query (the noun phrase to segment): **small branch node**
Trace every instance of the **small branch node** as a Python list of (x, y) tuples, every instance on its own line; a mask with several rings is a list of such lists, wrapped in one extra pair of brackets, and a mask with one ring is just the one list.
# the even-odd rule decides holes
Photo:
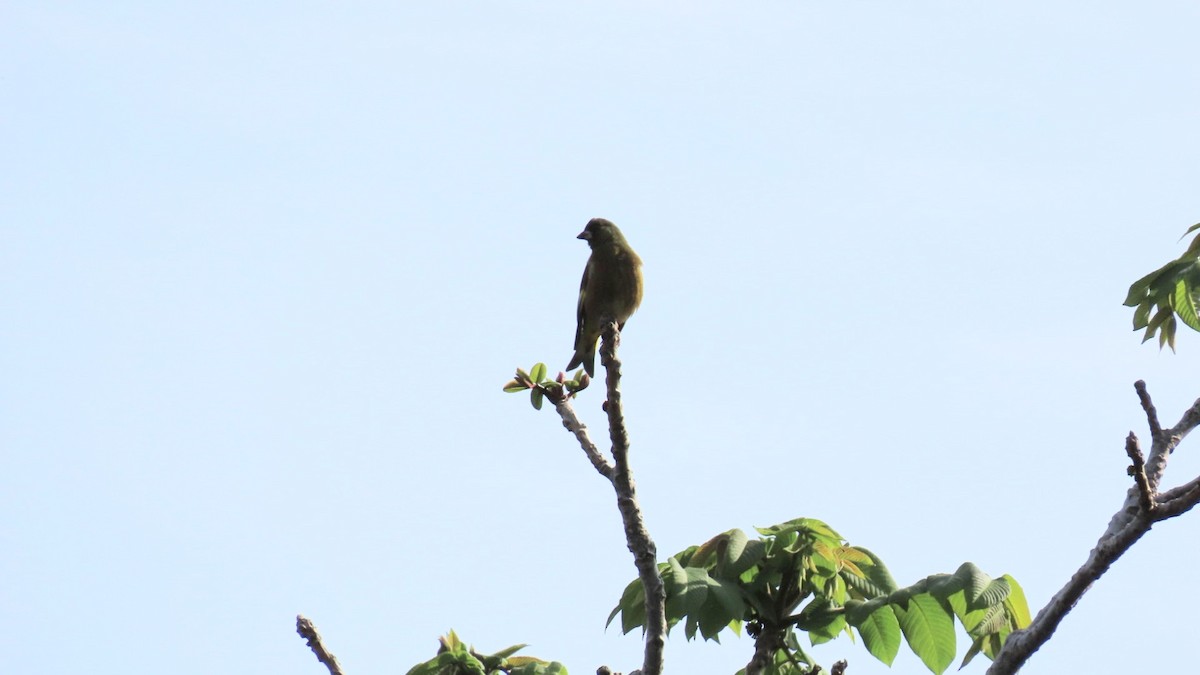
[(1137, 436), (1131, 431), (1127, 437), (1125, 449), (1133, 464), (1129, 468), (1129, 472), (1134, 478), (1139, 494), (1139, 502), (1143, 511), (1148, 515), (1153, 515), (1155, 502), (1150, 483), (1145, 471), (1145, 460)]

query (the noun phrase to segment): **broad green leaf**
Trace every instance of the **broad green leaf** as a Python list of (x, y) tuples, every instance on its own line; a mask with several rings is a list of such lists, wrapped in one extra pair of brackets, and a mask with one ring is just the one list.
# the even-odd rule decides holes
[(709, 640), (719, 641), (718, 634), (733, 622), (741, 618), (741, 614), (735, 610), (731, 612), (717, 596), (719, 586), (714, 581), (714, 586), (710, 587), (711, 592), (709, 599), (699, 611), (698, 622), (701, 635), (704, 639)]
[(766, 552), (766, 547), (762, 540), (748, 540), (736, 558), (730, 556), (730, 561), (722, 572), (726, 575), (737, 578), (752, 568), (762, 560)]
[(1031, 623), (1031, 616), (1022, 587), (1012, 576), (1006, 574), (1000, 577), (1008, 583), (1010, 590), (1009, 595), (1005, 598), (1004, 603), (1007, 613), (1012, 620), (1014, 629), (1023, 629)]
[(718, 552), (727, 542), (730, 536), (729, 531), (718, 535), (710, 539), (696, 548), (690, 557), (686, 559), (680, 556), (675, 556), (681, 564), (686, 565), (709, 568), (712, 561), (716, 556)]
[(627, 634), (634, 628), (644, 625), (646, 615), (644, 590), (640, 579), (635, 579), (625, 588), (618, 604), (611, 612), (605, 625), (606, 629), (619, 612), (622, 616), (622, 633)]
[(514, 393), (523, 391), (528, 388), (515, 380), (511, 380), (503, 386), (503, 391), (509, 393)]
[(888, 595), (887, 590), (878, 586), (868, 579), (864, 578), (851, 576), (845, 578), (848, 587), (867, 599), (878, 598)]
[(911, 587), (916, 592), (922, 592), (926, 590), (935, 596), (943, 599), (954, 593), (962, 591), (970, 578), (969, 573), (935, 574), (921, 580)]
[(1178, 316), (1186, 325), (1194, 330), (1200, 331), (1200, 319), (1197, 315), (1197, 309), (1193, 299), (1193, 290), (1185, 277), (1177, 282), (1173, 302), (1174, 308)]
[(667, 572), (663, 575), (667, 594), (666, 610), (669, 618), (680, 620), (687, 618), (694, 619), (694, 615), (704, 603), (708, 594), (708, 586), (711, 578), (705, 569), (693, 567), (684, 568), (672, 557), (668, 562), (670, 566)]
[(889, 604), (881, 604), (863, 620), (855, 625), (863, 639), (864, 644), (870, 653), (886, 665), (891, 666), (899, 650), (901, 639), (901, 629), (894, 610)]
[(535, 410), (540, 410), (542, 407), (544, 396), (543, 390), (538, 387), (534, 387), (531, 391), (531, 403)]
[(859, 551), (869, 556), (873, 564), (870, 568), (864, 568), (864, 571), (870, 581), (884, 593), (889, 593), (897, 589), (897, 585), (886, 566), (881, 559), (869, 550), (862, 547), (854, 547)]
[(1151, 319), (1147, 326), (1146, 333), (1146, 337), (1142, 340), (1144, 342), (1152, 338), (1159, 327), (1174, 316), (1168, 303), (1161, 303), (1157, 311)]
[(984, 610), (984, 615), (982, 619), (976, 627), (974, 634), (979, 635), (998, 634), (1005, 629), (1008, 617), (1006, 615), (1003, 605), (1000, 604)]
[[(703, 566), (699, 564), (693, 565), (692, 561), (694, 560), (699, 552), (701, 547), (694, 546), (690, 546), (673, 556), (680, 565), (685, 566)], [(660, 574), (665, 572), (670, 568), (669, 563), (659, 563), (659, 568)]]
[(870, 555), (864, 551), (852, 546), (840, 546), (837, 550), (837, 555), (840, 560), (845, 561), (862, 564), (874, 564), (874, 561)]
[(961, 564), (954, 576), (965, 582), (963, 588), (965, 592), (968, 609), (978, 609), (987, 605), (981, 604), (981, 597), (992, 581), (991, 577), (985, 573), (978, 566), (968, 562)]
[(1134, 313), (1133, 322), (1133, 330), (1136, 331), (1148, 327), (1150, 312), (1153, 306), (1153, 301), (1150, 299), (1146, 299), (1138, 306)]
[(844, 614), (839, 614), (834, 617), (832, 621), (823, 626), (821, 626), (809, 631), (810, 643), (815, 646), (832, 640), (838, 636), (848, 626)]
[(732, 620), (740, 621), (744, 618), (746, 610), (746, 604), (741, 590), (736, 582), (718, 579), (712, 579), (709, 585), (710, 596), (720, 604)]
[(1000, 604), (1008, 595), (1011, 591), (1007, 582), (1003, 578), (992, 580), (984, 590), (979, 597), (979, 603), (981, 607), (991, 607)]
[(983, 609), (970, 610), (967, 605), (965, 590), (960, 590), (952, 594), (945, 599), (949, 604), (968, 634), (974, 636), (977, 634), (977, 628), (986, 616), (987, 610)]
[(843, 575), (849, 578), (860, 579), (865, 579), (867, 574), (855, 563), (841, 558), (840, 563), (840, 567)]
[(1163, 270), (1160, 268), (1136, 281), (1131, 286), (1128, 292), (1124, 305), (1132, 307), (1141, 303), (1146, 296), (1150, 286), (1155, 279)]
[(816, 569), (825, 575), (832, 575), (838, 571), (838, 565), (833, 547), (830, 547), (825, 541), (816, 541), (812, 547), (812, 562)]
[(818, 630), (832, 622), (834, 618), (843, 615), (844, 611), (823, 597), (814, 597), (801, 611), (797, 616), (794, 625), (799, 629), (807, 632)]
[(744, 532), (739, 529), (734, 529), (727, 532), (728, 537), (719, 551), (719, 557), (717, 563), (717, 569), (723, 573), (730, 573), (735, 577), (751, 565), (746, 565), (742, 567), (739, 563), (746, 551), (748, 543), (748, 538)]
[(931, 595), (923, 593), (910, 598), (906, 609), (894, 606), (903, 633), (911, 648), (932, 672), (939, 675), (952, 663), (955, 656), (955, 636), (953, 619), (950, 612), (935, 598)]

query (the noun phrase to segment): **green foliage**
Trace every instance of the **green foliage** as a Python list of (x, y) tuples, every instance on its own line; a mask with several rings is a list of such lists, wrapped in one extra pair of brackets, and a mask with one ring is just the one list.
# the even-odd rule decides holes
[(512, 655), (527, 645), (514, 645), (490, 655), (480, 654), (460, 640), (452, 629), (447, 635), (440, 638), (438, 654), (435, 658), (415, 666), (408, 671), (408, 675), (567, 675), (566, 667), (557, 662), (548, 662), (532, 657), (520, 657)]
[(582, 369), (577, 370), (570, 380), (560, 371), (555, 379), (547, 379), (547, 368), (544, 363), (538, 362), (528, 373), (522, 369), (518, 368), (514, 379), (503, 385), (503, 390), (508, 393), (531, 392), (531, 403), (536, 410), (540, 410), (544, 399), (548, 398), (555, 403), (573, 397), (589, 386), (590, 378)]
[[(772, 527), (756, 529), (761, 537), (752, 540), (738, 528), (722, 533), (699, 546), (689, 547), (659, 565), (667, 595), (668, 630), (682, 623), (686, 637), (716, 640), (725, 628), (739, 634), (744, 624), (751, 637), (770, 640), (775, 647), (768, 674), (811, 673), (816, 666), (801, 648), (795, 633), (806, 632), (813, 646), (844, 635), (861, 637), (868, 652), (890, 666), (898, 652), (902, 638), (931, 671), (942, 674), (953, 660), (956, 652), (955, 618), (973, 641), (962, 666), (980, 653), (993, 659), (1010, 632), (1030, 624), (1029, 610), (1019, 584), (1007, 575), (995, 580), (971, 563), (965, 563), (953, 574), (932, 575), (904, 589), (897, 586), (881, 559), (865, 548), (851, 546), (824, 522), (801, 517)], [(645, 602), (640, 581), (636, 580), (627, 587), (608, 619), (609, 624), (620, 614), (623, 633), (645, 624)]]
[[(1164, 344), (1175, 350), (1176, 317), (1193, 330), (1200, 331), (1200, 318), (1196, 307), (1200, 302), (1200, 234), (1198, 234), (1182, 256), (1133, 283), (1123, 305), (1135, 308), (1133, 320), (1134, 331), (1145, 329), (1143, 343), (1158, 334), (1160, 350)], [(1184, 237), (1200, 228), (1200, 224), (1195, 224), (1185, 232)]]

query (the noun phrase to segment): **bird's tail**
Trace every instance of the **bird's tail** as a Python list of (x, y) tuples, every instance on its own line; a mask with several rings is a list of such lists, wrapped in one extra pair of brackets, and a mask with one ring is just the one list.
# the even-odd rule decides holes
[(594, 378), (594, 367), (596, 348), (596, 343), (592, 342), (591, 346), (585, 345), (581, 345), (573, 356), (566, 369), (569, 372), (582, 365), (589, 376)]

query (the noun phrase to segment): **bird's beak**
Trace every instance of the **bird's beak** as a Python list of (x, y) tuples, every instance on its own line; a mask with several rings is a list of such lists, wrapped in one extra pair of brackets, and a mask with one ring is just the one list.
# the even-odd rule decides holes
[(586, 230), (582, 231), (577, 237), (577, 239), (586, 240), (590, 240), (592, 235)]

